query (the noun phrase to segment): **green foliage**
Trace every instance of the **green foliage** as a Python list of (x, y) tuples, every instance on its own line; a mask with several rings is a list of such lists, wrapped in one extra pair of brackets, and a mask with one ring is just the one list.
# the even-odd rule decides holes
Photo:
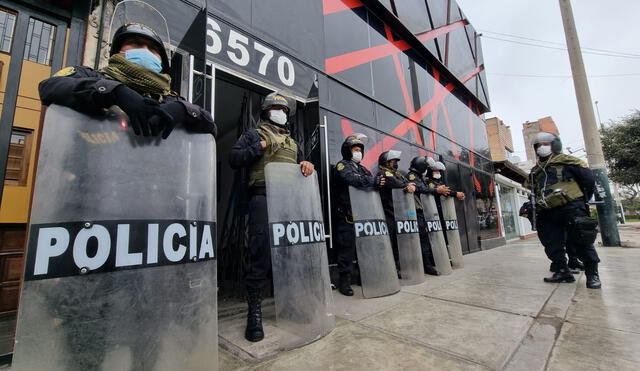
[(609, 170), (609, 177), (617, 183), (630, 186), (636, 185), (640, 183), (640, 111), (637, 111), (619, 121), (614, 123), (608, 127), (601, 130), (603, 149)]

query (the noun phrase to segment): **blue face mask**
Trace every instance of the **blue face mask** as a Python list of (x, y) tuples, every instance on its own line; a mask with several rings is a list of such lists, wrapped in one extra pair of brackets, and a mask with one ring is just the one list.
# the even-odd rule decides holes
[(130, 49), (125, 51), (125, 58), (129, 61), (159, 74), (162, 70), (161, 59), (159, 58), (146, 48), (140, 48), (138, 49)]

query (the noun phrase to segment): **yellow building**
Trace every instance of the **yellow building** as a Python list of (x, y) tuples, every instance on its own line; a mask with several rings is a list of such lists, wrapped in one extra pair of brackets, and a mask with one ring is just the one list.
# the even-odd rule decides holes
[(0, 1), (0, 171), (4, 172), (0, 209), (0, 357), (11, 351), (4, 340), (12, 337), (12, 327), (18, 305), (20, 282), (23, 271), (23, 260), (26, 240), (29, 210), (36, 167), (37, 149), (41, 120), (42, 107), (39, 99), (38, 84), (65, 65), (81, 64), (82, 49), (85, 39), (87, 14), (92, 6), (91, 1), (49, 0)]

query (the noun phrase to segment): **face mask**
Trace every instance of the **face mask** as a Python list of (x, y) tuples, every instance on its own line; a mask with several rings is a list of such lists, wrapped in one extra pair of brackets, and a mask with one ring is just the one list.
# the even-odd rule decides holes
[(162, 70), (161, 59), (159, 58), (146, 48), (141, 48), (139, 49), (130, 49), (125, 51), (125, 58), (129, 61), (159, 74)]
[(271, 110), (269, 113), (269, 117), (271, 121), (277, 125), (284, 126), (287, 122), (287, 114), (282, 110)]
[(363, 156), (362, 152), (353, 152), (352, 155), (352, 160), (357, 163), (361, 161)]
[(551, 146), (549, 145), (545, 145), (537, 148), (536, 152), (541, 158), (547, 157), (552, 153)]
[(441, 174), (439, 173), (433, 173), (432, 177), (434, 178), (432, 179), (439, 179), (441, 178)]

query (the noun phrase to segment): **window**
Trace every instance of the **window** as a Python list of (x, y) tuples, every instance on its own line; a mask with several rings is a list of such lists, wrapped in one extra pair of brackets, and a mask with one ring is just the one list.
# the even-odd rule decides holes
[(30, 17), (27, 33), (25, 48), (24, 59), (41, 64), (50, 65), (52, 60), (54, 41), (56, 27), (53, 25)]
[(22, 186), (26, 185), (28, 171), (29, 169), (29, 162), (33, 131), (28, 129), (14, 128), (12, 132), (9, 150), (7, 167), (5, 177), (5, 185)]
[(10, 53), (12, 41), (16, 18), (15, 14), (8, 11), (0, 8), (0, 52)]

